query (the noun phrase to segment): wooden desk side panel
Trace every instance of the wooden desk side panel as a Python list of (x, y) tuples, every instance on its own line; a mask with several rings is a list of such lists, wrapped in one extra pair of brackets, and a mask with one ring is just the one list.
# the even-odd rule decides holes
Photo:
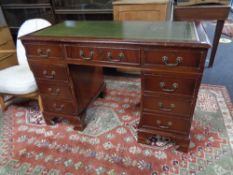
[(76, 97), (78, 105), (78, 113), (81, 114), (95, 98), (99, 95), (102, 90), (104, 83), (103, 68), (101, 67), (88, 66), (80, 65), (69, 65), (69, 72), (74, 86), (74, 90)]

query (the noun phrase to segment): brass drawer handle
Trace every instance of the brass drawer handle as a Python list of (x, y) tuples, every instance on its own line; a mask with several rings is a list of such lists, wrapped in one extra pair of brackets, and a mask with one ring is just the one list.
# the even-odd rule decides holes
[(60, 111), (64, 108), (64, 104), (62, 104), (59, 106), (55, 103), (54, 102), (53, 107), (56, 111)]
[(172, 122), (170, 121), (166, 124), (168, 125), (161, 125), (161, 121), (160, 120), (156, 120), (156, 122), (159, 128), (163, 129), (167, 129), (171, 127), (172, 126)]
[(60, 92), (60, 88), (56, 88), (56, 90), (54, 92), (52, 88), (48, 88), (48, 92), (49, 91), (51, 95), (59, 95)]
[(175, 107), (175, 104), (171, 103), (169, 109), (167, 106), (167, 108), (163, 106), (165, 105), (161, 102), (159, 102), (158, 105), (160, 110), (163, 111), (168, 112), (172, 111)]
[(0, 47), (5, 45), (9, 42), (7, 41), (3, 41), (5, 42), (0, 43)]
[(44, 69), (43, 74), (47, 79), (54, 79), (56, 74), (56, 72), (52, 70), (50, 74), (51, 75), (49, 75), (47, 70), (45, 70)]
[(12, 56), (14, 53), (10, 53), (10, 54), (5, 55), (1, 57), (0, 56), (0, 60), (3, 60), (8, 58)]
[(51, 51), (50, 49), (46, 49), (44, 52), (42, 49), (38, 48), (37, 51), (37, 52), (39, 55), (39, 56), (43, 57), (48, 58)]
[(181, 61), (182, 63), (183, 58), (181, 57), (177, 57), (176, 59), (176, 63), (168, 63), (168, 57), (167, 56), (163, 56), (162, 59), (162, 61), (166, 66), (171, 67), (175, 67), (179, 65), (180, 65)]
[(162, 91), (167, 92), (174, 92), (178, 87), (178, 83), (174, 83), (172, 84), (172, 88), (168, 88), (164, 87), (166, 86), (165, 82), (160, 82), (160, 86), (162, 90)]
[(109, 61), (118, 62), (123, 61), (121, 60), (125, 58), (125, 56), (123, 52), (120, 52), (117, 58), (118, 59), (113, 59), (113, 57), (111, 52), (107, 52), (107, 59), (108, 57)]
[(94, 53), (94, 51), (90, 51), (90, 53), (89, 57), (86, 57), (83, 50), (80, 50), (80, 57), (84, 60), (89, 60), (93, 59)]

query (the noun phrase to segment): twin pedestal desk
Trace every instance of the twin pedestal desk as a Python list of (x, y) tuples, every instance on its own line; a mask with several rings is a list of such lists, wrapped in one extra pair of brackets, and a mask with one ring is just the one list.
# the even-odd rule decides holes
[(35, 76), (42, 99), (43, 109), (43, 113), (46, 123), (51, 124), (51, 120), (57, 117), (61, 117), (70, 121), (77, 130), (82, 130), (86, 127), (82, 116), (88, 106), (98, 95), (103, 94), (105, 88), (103, 72), (103, 67), (107, 67), (136, 70), (141, 72), (141, 101), (140, 105), (141, 113), (140, 122), (138, 126), (138, 142), (147, 144), (151, 144), (156, 135), (168, 137), (175, 141), (181, 151), (187, 152), (190, 140), (190, 130), (195, 106), (204, 66), (206, 55), (210, 45), (202, 26), (197, 26), (191, 22), (115, 22), (109, 21), (99, 22), (86, 22), (67, 21), (25, 36), (21, 38), (25, 48), (30, 67)]

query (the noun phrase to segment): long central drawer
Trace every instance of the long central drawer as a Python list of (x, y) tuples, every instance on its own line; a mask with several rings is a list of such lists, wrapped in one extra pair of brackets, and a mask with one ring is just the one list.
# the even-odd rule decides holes
[(134, 48), (130, 48), (110, 47), (112, 48), (97, 46), (99, 47), (94, 47), (78, 45), (66, 45), (65, 48), (66, 54), (66, 58), (71, 60), (74, 59), (82, 61), (88, 61), (99, 62), (119, 64), (132, 65), (140, 65), (140, 49)]

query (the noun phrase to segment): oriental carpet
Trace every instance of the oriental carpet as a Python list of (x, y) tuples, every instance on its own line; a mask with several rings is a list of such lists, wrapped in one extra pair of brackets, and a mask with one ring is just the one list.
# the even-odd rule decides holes
[(233, 20), (229, 19), (225, 21), (224, 26), (222, 32), (224, 34), (230, 37), (233, 37)]
[(136, 128), (139, 121), (140, 113), (139, 106), (137, 105), (140, 100), (140, 80), (136, 78), (121, 78), (106, 77), (107, 89), (107, 93), (104, 99), (99, 98), (92, 103), (87, 111), (85, 121), (87, 122), (87, 126), (83, 132), (74, 131), (71, 124), (66, 121), (50, 126), (46, 125), (35, 101), (11, 105), (4, 114), (0, 118), (0, 175), (59, 175), (156, 175), (160, 174), (185, 175), (228, 175), (233, 174), (233, 135), (232, 106), (229, 97), (225, 88), (221, 86), (202, 85), (199, 94), (192, 125), (190, 151), (186, 154), (175, 150), (175, 145), (172, 141), (166, 143), (160, 139), (157, 144), (158, 146), (150, 146), (137, 143)]

